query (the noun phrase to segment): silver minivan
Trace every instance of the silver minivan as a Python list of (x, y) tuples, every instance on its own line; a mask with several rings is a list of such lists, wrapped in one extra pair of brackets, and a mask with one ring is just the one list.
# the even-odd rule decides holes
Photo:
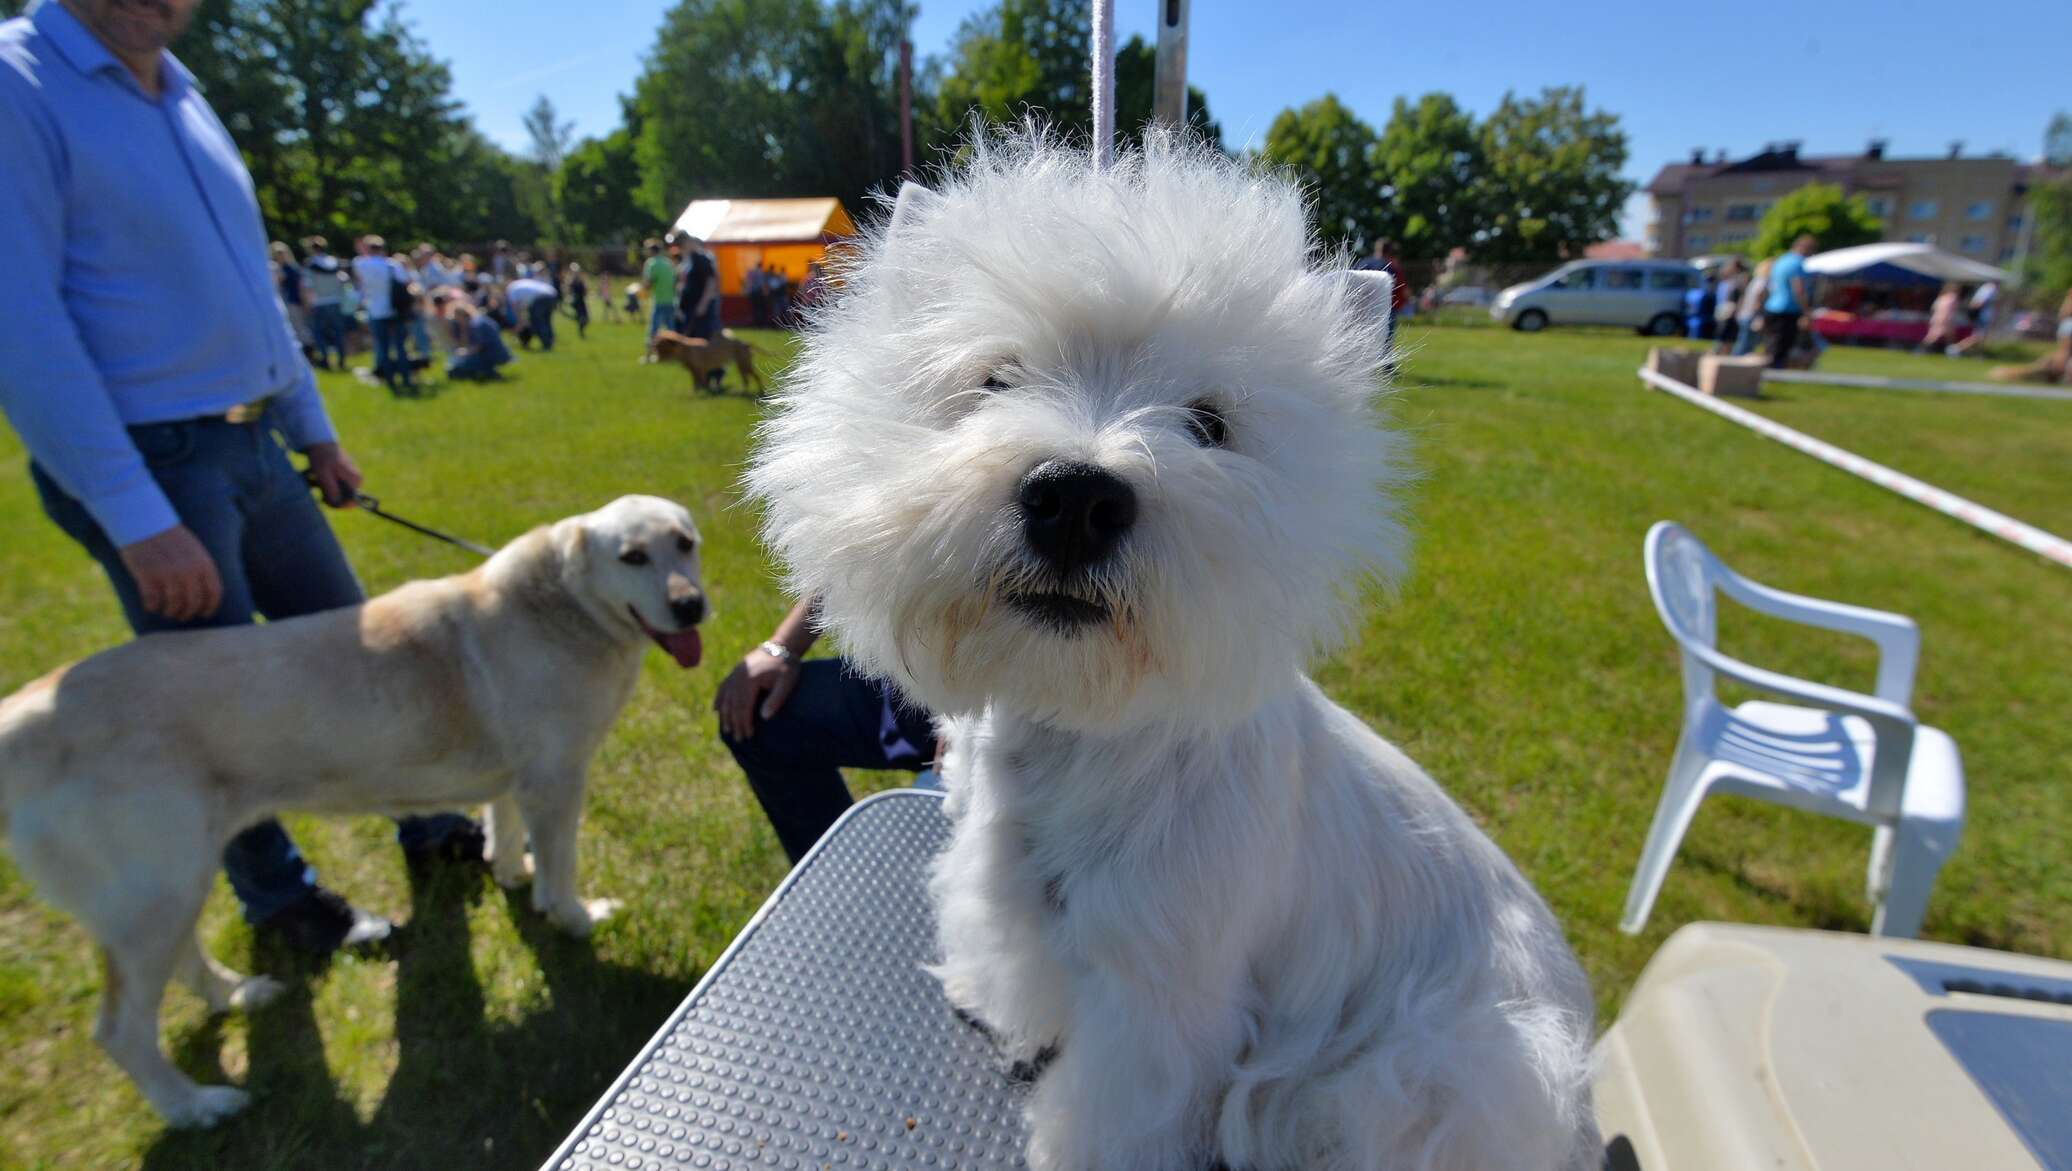
[(1588, 324), (1626, 326), (1654, 336), (1671, 336), (1683, 332), (1685, 293), (1703, 279), (1700, 270), (1683, 260), (1583, 260), (1569, 263), (1542, 277), (1503, 289), (1489, 307), (1492, 318), (1520, 331), (1534, 332), (1552, 325)]

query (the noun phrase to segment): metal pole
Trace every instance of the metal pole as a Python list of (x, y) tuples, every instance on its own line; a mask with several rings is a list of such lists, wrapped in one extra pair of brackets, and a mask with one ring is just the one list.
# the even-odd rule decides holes
[(1105, 168), (1112, 159), (1114, 132), (1115, 81), (1114, 0), (1092, 0), (1091, 73), (1092, 157), (1096, 170)]
[(900, 126), (902, 149), (902, 174), (910, 176), (914, 170), (914, 156), (911, 77), (912, 69), (912, 46), (910, 41), (903, 38), (899, 46), (899, 78)]
[(1176, 131), (1187, 124), (1187, 32), (1191, 0), (1158, 0), (1159, 10), (1153, 119)]

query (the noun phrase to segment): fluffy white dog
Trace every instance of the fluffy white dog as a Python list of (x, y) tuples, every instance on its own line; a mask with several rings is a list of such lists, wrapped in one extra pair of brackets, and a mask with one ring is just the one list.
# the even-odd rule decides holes
[(1399, 477), (1392, 439), (1371, 412), (1387, 292), (1322, 263), (1293, 183), (1162, 140), (1096, 173), (1080, 153), (1034, 135), (980, 143), (939, 193), (909, 184), (805, 342), (749, 475), (795, 589), (821, 597), (823, 620), (862, 668), (889, 676), (944, 717), (953, 840), (934, 871), (944, 989), (1018, 1060), (1056, 1050), (1030, 1097), (1028, 1162), (1035, 1170), (1269, 1168), (1488, 1171), (1594, 1166), (1600, 1157), (1587, 1096), (1593, 1000), (1550, 911), (1508, 860), (1412, 761), (1318, 691), (1304, 664), (1340, 638), (1362, 572), (1397, 568), (1404, 540), (1384, 490)]

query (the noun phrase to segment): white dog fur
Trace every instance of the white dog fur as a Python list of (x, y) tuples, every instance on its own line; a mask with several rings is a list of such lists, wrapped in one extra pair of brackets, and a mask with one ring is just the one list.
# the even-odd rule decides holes
[[(642, 650), (652, 637), (687, 667), (697, 660), (696, 622), (704, 615), (696, 529), (684, 508), (656, 497), (632, 496), (522, 536), (468, 575), (408, 584), (359, 606), (256, 626), (151, 635), (57, 670), (0, 702), (0, 824), (19, 869), (49, 902), (77, 917), (100, 945), (106, 982), (95, 1037), (172, 1125), (209, 1125), (246, 1104), (244, 1090), (196, 1084), (164, 1058), (157, 1019), (168, 979), (179, 978), (215, 1011), (262, 1006), (282, 989), (265, 976), (245, 978), (206, 954), (194, 929), (229, 837), (259, 820), (286, 811), (346, 813), (435, 811), (486, 802), (491, 872), (507, 888), (533, 879), (533, 907), (579, 937), (614, 904), (577, 896), (575, 847), (587, 764), (634, 688)], [(524, 849), (528, 830), (537, 859), (537, 877)]]
[[(1396, 572), (1405, 542), (1388, 491), (1402, 477), (1395, 441), (1372, 412), (1387, 294), (1328, 266), (1307, 232), (1299, 189), (1285, 179), (1158, 138), (1097, 173), (1080, 152), (1030, 133), (978, 141), (939, 192), (909, 185), (807, 337), (748, 475), (794, 589), (822, 598), (822, 620), (852, 659), (942, 714), (953, 839), (934, 871), (943, 988), (1018, 1060), (1056, 1049), (1027, 1106), (1034, 1171), (1200, 1171), (1201, 1167), (1485, 1171), (1594, 1167), (1600, 1157), (1587, 1089), (1594, 1008), (1586, 980), (1549, 910), (1511, 863), (1412, 761), (1318, 691), (1304, 665), (1342, 638), (1363, 574)], [(1054, 458), (1098, 466), (1135, 490), (1137, 517), (1114, 554), (1082, 574), (1060, 574), (1030, 552), (1016, 498), (1023, 474)], [(1072, 629), (1030, 615), (1013, 600), (1045, 591), (1086, 599), (1106, 617)]]

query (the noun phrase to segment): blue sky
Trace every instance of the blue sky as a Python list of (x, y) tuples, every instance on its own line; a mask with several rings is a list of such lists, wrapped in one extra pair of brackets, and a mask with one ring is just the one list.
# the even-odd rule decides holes
[[(1801, 139), (1813, 153), (1855, 152), (1871, 137), (1888, 138), (1894, 155), (1940, 155), (1958, 138), (1970, 153), (2001, 150), (2027, 160), (2039, 154), (2043, 129), (2055, 109), (2072, 109), (2072, 4), (2064, 0), (2000, 0), (1969, 5), (1898, 0), (1874, 6), (1801, 3), (1579, 3), (1472, 0), (1468, 3), (1193, 0), (1189, 66), (1234, 147), (1258, 142), (1277, 111), (1332, 91), (1378, 128), (1396, 97), (1444, 89), (1478, 115), (1491, 109), (1507, 89), (1529, 94), (1551, 84), (1583, 83), (1592, 104), (1619, 113), (1630, 140), (1629, 175), (1642, 183), (1663, 163), (1685, 160), (1693, 146), (1744, 154), (1777, 139)], [(407, 0), (403, 10), (435, 54), (451, 63), (459, 95), (488, 135), (512, 149), (526, 145), (520, 115), (544, 92), (585, 135), (606, 133), (618, 123), (618, 95), (630, 91), (668, 0)], [(914, 35), (917, 57), (944, 52), (960, 21), (986, 0), (922, 0)], [(1118, 37), (1151, 32), (1157, 0), (1117, 0)], [(1628, 208), (1625, 234), (1637, 236), (1646, 219), (1644, 196)]]

